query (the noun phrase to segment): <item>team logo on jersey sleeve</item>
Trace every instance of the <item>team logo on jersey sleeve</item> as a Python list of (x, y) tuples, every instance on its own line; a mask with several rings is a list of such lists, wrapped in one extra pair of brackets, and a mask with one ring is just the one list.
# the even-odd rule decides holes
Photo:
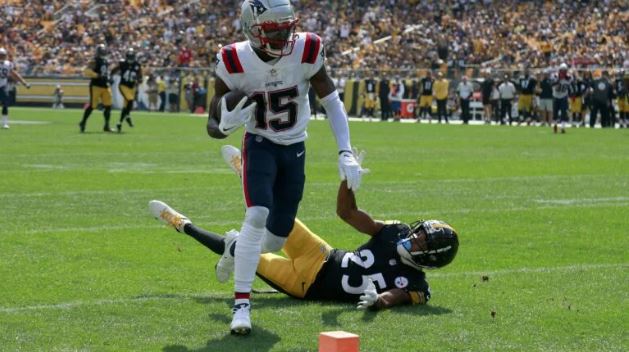
[(406, 277), (400, 276), (395, 278), (394, 283), (396, 287), (401, 289), (407, 287), (409, 283), (408, 279)]

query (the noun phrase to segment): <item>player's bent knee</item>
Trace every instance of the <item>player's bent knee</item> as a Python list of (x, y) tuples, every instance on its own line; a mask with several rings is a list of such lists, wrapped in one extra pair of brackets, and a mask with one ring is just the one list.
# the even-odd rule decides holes
[(250, 225), (256, 228), (263, 228), (266, 224), (267, 218), (269, 214), (269, 209), (265, 207), (259, 206), (255, 206), (247, 208), (245, 216), (245, 222)]
[(262, 246), (262, 253), (276, 252), (282, 249), (287, 239), (286, 237), (281, 237), (275, 235), (269, 231), (266, 231), (263, 241)]

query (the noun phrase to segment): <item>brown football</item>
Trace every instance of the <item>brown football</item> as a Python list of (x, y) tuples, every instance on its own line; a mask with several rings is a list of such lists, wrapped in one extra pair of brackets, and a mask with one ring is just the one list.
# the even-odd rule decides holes
[[(247, 95), (240, 91), (231, 91), (227, 93), (222, 97), (225, 99), (226, 107), (231, 112), (235, 107), (242, 99), (243, 97), (247, 97)], [(219, 122), (221, 118), (221, 104), (219, 103), (216, 107), (215, 116)], [(253, 102), (250, 100), (245, 103), (245, 107)]]

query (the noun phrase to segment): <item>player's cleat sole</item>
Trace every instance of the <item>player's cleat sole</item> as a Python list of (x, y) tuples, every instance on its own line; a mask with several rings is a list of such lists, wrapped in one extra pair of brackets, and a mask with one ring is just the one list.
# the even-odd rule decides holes
[(231, 230), (227, 232), (224, 241), (225, 245), (225, 249), (221, 257), (217, 263), (215, 267), (215, 271), (216, 277), (218, 282), (224, 283), (228, 281), (230, 277), (234, 270), (235, 261), (233, 256), (230, 251), (231, 248), (237, 239), (239, 233), (235, 230)]
[(233, 306), (233, 316), (230, 328), (232, 335), (240, 335), (242, 336), (250, 334), (251, 330), (250, 311), (250, 304), (246, 303), (242, 303)]
[(182, 232), (185, 225), (191, 221), (188, 218), (181, 214), (177, 212), (165, 203), (158, 200), (153, 200), (149, 202), (149, 210), (152, 216), (160, 220), (164, 223), (175, 228), (178, 232)]
[(239, 177), (242, 177), (242, 164), (241, 151), (237, 148), (233, 146), (229, 145), (225, 145), (221, 147), (221, 154), (224, 160), (229, 166), (235, 174), (236, 173)]

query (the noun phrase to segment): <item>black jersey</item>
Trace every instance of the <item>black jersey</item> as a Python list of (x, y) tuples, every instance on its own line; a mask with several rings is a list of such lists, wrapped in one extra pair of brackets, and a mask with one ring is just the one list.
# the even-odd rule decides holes
[(90, 83), (92, 86), (105, 87), (109, 87), (109, 77), (110, 75), (108, 61), (103, 58), (99, 57), (95, 58), (93, 70), (99, 76), (91, 79)]
[(618, 98), (624, 98), (628, 93), (628, 87), (625, 87), (624, 81), (625, 80), (621, 78), (614, 80), (614, 95)]
[(530, 95), (534, 94), (537, 83), (537, 82), (534, 78), (530, 77), (522, 77), (518, 80), (517, 84), (517, 88), (519, 94), (526, 95)]
[(408, 224), (394, 224), (392, 225), (385, 225), (381, 231), (370, 239), (366, 244), (351, 252), (337, 249), (332, 250), (326, 262), (319, 272), (318, 276), (307, 292), (305, 299), (322, 300), (357, 301), (367, 286), (370, 277), (379, 293), (396, 288), (402, 289), (409, 293), (414, 303), (426, 303), (430, 297), (429, 285), (425, 280), (424, 272), (403, 264), (397, 252), (397, 242), (405, 237), (409, 230)]
[(573, 80), (569, 87), (569, 96), (572, 97), (580, 97), (584, 95), (587, 89), (587, 87), (586, 83), (582, 80)]
[(434, 80), (431, 78), (425, 77), (421, 79), (420, 86), (421, 95), (426, 96), (432, 96), (433, 92), (433, 90)]
[(541, 82), (540, 86), (541, 90), (540, 95), (540, 99), (553, 99), (553, 87), (550, 78), (544, 78)]
[(130, 63), (125, 60), (121, 60), (119, 64), (120, 74), (121, 79), (119, 84), (132, 88), (134, 88), (138, 82), (141, 78), (141, 67), (139, 63), (135, 62)]

